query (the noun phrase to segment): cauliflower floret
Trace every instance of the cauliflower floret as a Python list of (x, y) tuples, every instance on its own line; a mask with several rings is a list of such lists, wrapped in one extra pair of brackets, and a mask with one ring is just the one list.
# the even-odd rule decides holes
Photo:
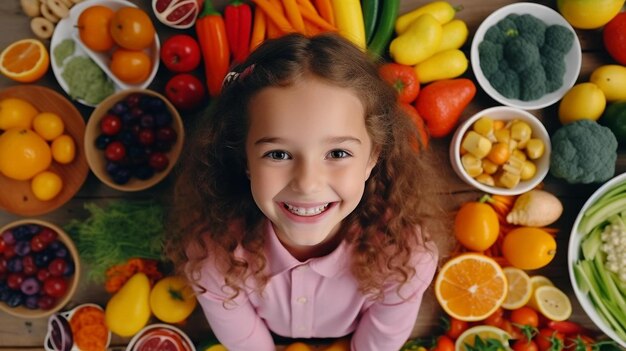
[(622, 225), (622, 223), (611, 223), (604, 228), (600, 236), (602, 241), (601, 249), (606, 253), (606, 260), (605, 267), (610, 271), (616, 273), (620, 280), (626, 283), (626, 226)]

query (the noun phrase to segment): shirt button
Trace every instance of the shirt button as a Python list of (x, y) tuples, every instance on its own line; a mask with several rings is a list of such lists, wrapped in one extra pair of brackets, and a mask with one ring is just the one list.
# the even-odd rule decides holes
[(307, 298), (305, 297), (299, 297), (297, 300), (297, 302), (301, 304), (305, 304), (307, 302)]

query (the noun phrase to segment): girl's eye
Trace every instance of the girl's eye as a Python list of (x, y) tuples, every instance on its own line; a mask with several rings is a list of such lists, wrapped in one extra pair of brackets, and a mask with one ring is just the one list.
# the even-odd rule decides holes
[(337, 149), (339, 150), (333, 150), (329, 152), (329, 157), (334, 159), (345, 158), (352, 156), (347, 152), (345, 150), (341, 150)]
[(289, 154), (287, 152), (278, 150), (279, 151), (270, 151), (263, 156), (274, 160), (286, 160), (290, 158)]

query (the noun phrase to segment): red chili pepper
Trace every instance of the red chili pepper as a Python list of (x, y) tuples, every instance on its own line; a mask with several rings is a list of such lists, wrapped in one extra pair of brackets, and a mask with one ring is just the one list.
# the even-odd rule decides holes
[(196, 32), (203, 56), (207, 84), (209, 92), (211, 96), (216, 96), (220, 94), (223, 80), (229, 69), (229, 50), (224, 20), (219, 12), (215, 10), (210, 0), (206, 0), (202, 12), (195, 23)]
[(584, 328), (580, 324), (570, 321), (549, 321), (547, 324), (548, 327), (561, 333), (566, 335), (579, 334), (584, 333)]
[(250, 41), (252, 22), (252, 12), (250, 6), (240, 0), (231, 0), (224, 10), (224, 17), (229, 47), (235, 62), (239, 63), (244, 61), (249, 52)]

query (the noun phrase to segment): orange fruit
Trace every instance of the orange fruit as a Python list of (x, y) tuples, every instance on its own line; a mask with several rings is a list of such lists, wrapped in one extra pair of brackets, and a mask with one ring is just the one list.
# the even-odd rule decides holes
[(69, 135), (65, 134), (54, 139), (51, 144), (51, 151), (53, 159), (57, 162), (61, 164), (69, 164), (74, 160), (76, 152), (76, 146), (74, 140)]
[(37, 199), (43, 201), (47, 201), (52, 199), (56, 197), (61, 191), (63, 187), (63, 182), (60, 176), (53, 172), (49, 171), (45, 171), (38, 174), (32, 178), (31, 183), (31, 190)]
[(115, 12), (111, 20), (110, 27), (110, 32), (116, 44), (124, 48), (130, 50), (143, 50), (153, 43), (155, 35), (155, 29), (150, 18), (146, 12), (136, 7), (122, 7)]
[(287, 346), (284, 350), (285, 351), (313, 351), (312, 347), (302, 342), (296, 342)]
[(113, 10), (105, 6), (99, 5), (95, 5), (89, 7), (82, 11), (78, 18), (77, 25), (80, 39), (85, 46), (94, 51), (103, 52), (110, 50), (114, 44), (113, 37), (111, 36), (110, 29), (111, 20), (114, 14)]
[(497, 239), (499, 234), (499, 223), (497, 215), (493, 208), (489, 205), (481, 202), (472, 201), (463, 204), (455, 216), (454, 231), (456, 239), (466, 248), (473, 251), (483, 251), (493, 245)]
[(455, 257), (445, 263), (438, 274), (435, 283), (435, 292), (438, 302), (449, 315), (463, 321), (478, 321), (486, 318), (500, 307), (504, 301), (507, 293), (507, 281), (502, 269), (496, 261), (484, 255), (476, 253), (466, 253)]
[(149, 56), (142, 51), (139, 51), (120, 49), (114, 51), (110, 65), (110, 68), (112, 72), (117, 78), (126, 83), (132, 84), (136, 84), (144, 82), (150, 74), (152, 66)]
[(43, 112), (34, 117), (32, 122), (34, 131), (38, 133), (41, 137), (48, 141), (53, 140), (58, 137), (63, 133), (64, 129), (64, 123), (61, 117), (54, 113), (50, 112)]
[(23, 39), (12, 43), (0, 53), (0, 72), (9, 78), (19, 82), (26, 83), (34, 82), (43, 76), (47, 72), (50, 62), (48, 51), (41, 41), (34, 39)]
[(0, 172), (10, 178), (18, 180), (26, 180), (30, 179), (37, 174), (45, 170), (49, 167), (52, 160), (50, 148), (44, 139), (30, 129), (14, 128), (6, 131), (0, 135)]
[(33, 119), (39, 112), (30, 102), (17, 98), (6, 98), (0, 101), (0, 130), (5, 130), (13, 128), (30, 128)]

